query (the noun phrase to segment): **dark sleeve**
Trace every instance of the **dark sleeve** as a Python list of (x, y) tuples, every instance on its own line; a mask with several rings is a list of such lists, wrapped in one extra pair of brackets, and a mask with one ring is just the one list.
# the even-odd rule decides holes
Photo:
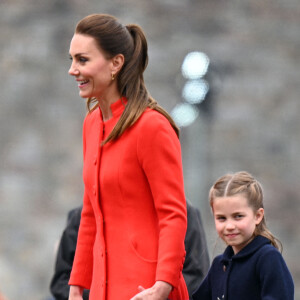
[(192, 292), (196, 290), (206, 275), (208, 271), (210, 263), (205, 234), (199, 210), (193, 206), (188, 200), (187, 202), (187, 230), (185, 239), (186, 257), (183, 269), (183, 275), (185, 279), (190, 297), (192, 296)]
[[(71, 271), (76, 247), (78, 231), (80, 223), (81, 213), (82, 207), (78, 207), (69, 212), (68, 217), (67, 225), (62, 234), (59, 245), (56, 258), (54, 273), (50, 285), (50, 290), (52, 294), (56, 300), (68, 300), (69, 296), (69, 287), (68, 283), (70, 276)], [(88, 299), (88, 291), (84, 290), (83, 298), (84, 300)]]
[(282, 256), (275, 248), (268, 251), (261, 256), (259, 260), (257, 265), (261, 284), (261, 299), (264, 300), (272, 299), (281, 300), (294, 299), (294, 285), (292, 277)]
[(192, 297), (193, 300), (211, 300), (212, 298), (212, 294), (210, 280), (210, 270), (209, 272), (201, 284), (193, 294)]

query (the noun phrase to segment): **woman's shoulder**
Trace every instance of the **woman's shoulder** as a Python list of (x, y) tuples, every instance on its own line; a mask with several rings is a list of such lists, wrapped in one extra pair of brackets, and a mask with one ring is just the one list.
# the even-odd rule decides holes
[(95, 109), (87, 113), (84, 119), (84, 125), (86, 126), (87, 124), (92, 123), (96, 121), (98, 122), (101, 121), (101, 116), (99, 108), (95, 108)]
[(95, 118), (99, 118), (100, 116), (100, 111), (98, 107), (88, 112), (87, 113), (85, 117), (85, 120), (93, 119)]
[(137, 138), (138, 149), (144, 149), (151, 148), (153, 150), (154, 145), (159, 145), (158, 150), (169, 146), (169, 150), (173, 149), (175, 151), (179, 153), (180, 151), (180, 143), (177, 135), (174, 129), (167, 118), (159, 112), (151, 109), (146, 109), (146, 111), (141, 115), (139, 119), (132, 127), (132, 131), (133, 135)]
[(142, 121), (146, 122), (150, 120), (151, 120), (156, 123), (162, 122), (166, 122), (169, 123), (169, 122), (165, 116), (161, 113), (156, 110), (149, 108), (147, 108), (142, 114), (140, 118)]
[(137, 126), (143, 130), (150, 131), (155, 131), (159, 129), (161, 130), (163, 129), (169, 131), (170, 129), (174, 131), (169, 121), (164, 115), (157, 111), (153, 109), (147, 108), (140, 117), (138, 121), (137, 122)]

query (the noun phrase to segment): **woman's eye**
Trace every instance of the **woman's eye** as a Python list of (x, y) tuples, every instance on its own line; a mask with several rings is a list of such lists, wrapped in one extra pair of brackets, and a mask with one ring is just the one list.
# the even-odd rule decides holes
[(84, 63), (88, 61), (86, 58), (82, 57), (80, 57), (79, 60), (80, 63)]

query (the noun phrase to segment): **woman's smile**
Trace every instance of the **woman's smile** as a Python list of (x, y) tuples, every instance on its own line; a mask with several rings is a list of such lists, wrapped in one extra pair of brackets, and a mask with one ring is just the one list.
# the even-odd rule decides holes
[(77, 80), (79, 79), (75, 80), (78, 82), (78, 87), (81, 88), (85, 87), (89, 82), (89, 80)]
[(70, 57), (72, 61), (69, 71), (69, 74), (75, 77), (80, 91), (80, 96), (83, 98), (90, 98), (94, 97), (98, 99), (103, 98), (111, 89), (111, 76), (113, 68), (112, 59), (107, 59), (103, 52), (100, 51), (93, 37), (80, 34), (75, 34), (72, 39), (70, 46)]

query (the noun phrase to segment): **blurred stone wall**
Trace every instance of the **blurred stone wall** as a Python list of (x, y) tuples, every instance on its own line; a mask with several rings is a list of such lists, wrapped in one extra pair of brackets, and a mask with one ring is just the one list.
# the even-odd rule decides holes
[(300, 73), (300, 8), (298, 0), (237, 1), (155, 0), (131, 0), (91, 1), (65, 0), (40, 1), (0, 0), (0, 65), (1, 71), (0, 126), (0, 290), (10, 299), (45, 299), (50, 295), (48, 287), (53, 271), (55, 245), (65, 224), (68, 210), (80, 204), (83, 190), (81, 176), (82, 165), (81, 138), (82, 121), (85, 115), (85, 102), (79, 98), (75, 82), (67, 73), (69, 65), (68, 48), (76, 22), (87, 14), (101, 12), (113, 14), (126, 23), (138, 23), (144, 28), (148, 39), (150, 61), (145, 76), (150, 93), (169, 111), (178, 103), (183, 101), (181, 94), (184, 82), (181, 72), (181, 65), (185, 55), (191, 51), (204, 51), (210, 59), (208, 78), (211, 88), (209, 96), (199, 107), (200, 115), (192, 125), (182, 129), (181, 135), (186, 191), (187, 196), (201, 211), (207, 235), (208, 246), (212, 257), (222, 250), (214, 247), (216, 239), (211, 215), (207, 202), (207, 195), (210, 185), (220, 176), (229, 171), (247, 170), (257, 176), (264, 186), (267, 219), (270, 229), (282, 240), (284, 247), (283, 254), (295, 280), (296, 300), (299, 296), (300, 268), (298, 262), (298, 249), (300, 245), (298, 214), (300, 210), (300, 193), (297, 187), (300, 179), (300, 121), (299, 117)]

